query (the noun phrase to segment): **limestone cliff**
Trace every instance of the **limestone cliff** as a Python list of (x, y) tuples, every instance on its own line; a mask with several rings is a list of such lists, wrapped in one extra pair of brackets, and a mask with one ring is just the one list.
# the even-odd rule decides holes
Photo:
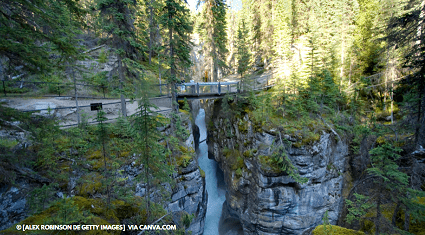
[[(294, 137), (283, 134), (284, 130), (275, 129), (259, 128), (252, 123), (248, 114), (244, 113), (238, 117), (232, 117), (221, 115), (220, 108), (213, 105), (208, 108), (208, 137), (209, 157), (217, 161), (224, 172), (224, 177), (227, 187), (226, 201), (223, 206), (223, 212), (221, 221), (222, 227), (228, 223), (235, 224), (235, 220), (239, 220), (245, 234), (302, 234), (309, 231), (321, 223), (325, 211), (329, 211), (329, 220), (333, 225), (337, 221), (342, 205), (342, 197), (343, 177), (348, 147), (342, 140), (331, 131), (322, 133), (319, 140), (307, 146), (295, 147), (291, 144), (298, 140)], [(308, 179), (308, 183), (302, 184), (298, 183), (286, 173), (276, 171), (274, 166), (265, 165), (272, 152), (280, 146), (284, 146), (285, 153), (296, 168), (300, 176)], [(222, 234), (233, 234), (227, 231)]]
[[(169, 224), (176, 224), (179, 229), (185, 228), (186, 232), (193, 234), (202, 234), (204, 230), (204, 223), (207, 204), (207, 199), (205, 187), (205, 179), (201, 174), (196, 158), (193, 157), (176, 167), (177, 171), (172, 176), (175, 183), (172, 187), (167, 183), (161, 184), (166, 192), (157, 187), (151, 187), (149, 196), (152, 201), (161, 205), (172, 215), (171, 220), (167, 220)], [(36, 220), (44, 217), (35, 215), (31, 216), (30, 208), (31, 204), (31, 192), (44, 185), (50, 185), (53, 180), (48, 178), (42, 177), (40, 173), (17, 164), (10, 164), (0, 161), (0, 173), (2, 177), (5, 173), (15, 176), (14, 182), (6, 183), (1, 177), (0, 186), (0, 231), (10, 227), (13, 235), (16, 230), (12, 225), (28, 218), (33, 224), (42, 223), (42, 220)], [(52, 186), (46, 193), (45, 204), (41, 209), (45, 214), (50, 212), (48, 203), (68, 195), (74, 198), (74, 203), (82, 210), (89, 210), (96, 216), (103, 217), (103, 208), (107, 207), (101, 199), (103, 196), (100, 189), (98, 179), (87, 180), (89, 175), (99, 175), (88, 160), (83, 164), (84, 170), (76, 169), (71, 172), (71, 176), (67, 184), (59, 187)], [(113, 173), (118, 177), (125, 179), (119, 186), (120, 190), (124, 190), (132, 195), (139, 196), (140, 201), (146, 194), (146, 185), (138, 179), (144, 174), (144, 166), (137, 161), (137, 154), (127, 156), (128, 161)], [(117, 200), (112, 202), (116, 208), (112, 213), (117, 216), (107, 223), (120, 224), (135, 224), (137, 220), (135, 220), (136, 212), (140, 210), (136, 204), (129, 205)], [(190, 119), (187, 115), (182, 118), (182, 124), (188, 129), (190, 134), (182, 148), (193, 151), (195, 140)], [(166, 134), (170, 134), (170, 126), (158, 128)], [(182, 221), (183, 215), (189, 215), (189, 225)], [(105, 222), (96, 217), (96, 223)], [(98, 161), (91, 161), (95, 164)], [(13, 133), (17, 135), (21, 132)], [(22, 145), (20, 149), (26, 147)]]

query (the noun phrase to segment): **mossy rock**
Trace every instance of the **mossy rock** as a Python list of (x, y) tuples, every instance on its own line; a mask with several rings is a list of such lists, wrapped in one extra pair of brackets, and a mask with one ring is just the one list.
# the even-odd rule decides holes
[(316, 133), (309, 133), (308, 136), (304, 137), (301, 142), (302, 145), (305, 145), (314, 144), (312, 143), (316, 142), (320, 140), (320, 134)]
[(249, 158), (253, 156), (253, 151), (251, 150), (246, 150), (243, 154), (243, 155), (245, 158)]
[[(425, 235), (425, 222), (420, 222), (414, 223), (410, 220), (409, 231), (410, 233), (418, 235)], [(395, 204), (384, 204), (381, 208), (383, 216), (391, 222), (392, 218), (395, 208)], [(361, 229), (361, 230), (371, 234), (375, 234), (375, 226), (373, 222), (369, 220), (365, 220), (364, 225)], [(403, 209), (401, 209), (398, 213), (399, 220), (396, 222), (396, 226), (401, 229), (403, 228), (404, 224), (404, 218), (405, 214)], [(376, 217), (376, 210), (373, 210), (366, 214), (366, 217)], [(425, 197), (423, 197), (418, 199), (417, 203), (421, 205), (425, 205)], [(425, 212), (424, 212), (422, 216), (425, 216)]]
[(239, 119), (238, 124), (238, 128), (241, 133), (247, 133), (248, 131), (248, 123), (244, 121), (241, 119)]
[(119, 157), (129, 157), (131, 153), (131, 151), (124, 151), (119, 153)]
[(101, 150), (95, 150), (88, 154), (87, 159), (90, 160), (97, 160), (103, 158), (103, 154)]
[(79, 196), (74, 196), (73, 199), (76, 205), (78, 205), (81, 210), (87, 210), (91, 212), (92, 214), (100, 216), (106, 220), (109, 224), (119, 224), (120, 222), (116, 214), (116, 209), (113, 208), (113, 204), (109, 209), (108, 206), (100, 199), (90, 199)]
[(264, 172), (277, 173), (281, 173), (282, 171), (282, 170), (275, 162), (270, 156), (260, 155), (259, 154), (258, 158), (261, 168)]
[(201, 177), (204, 178), (205, 178), (205, 171), (203, 170), (198, 166), (200, 173)]
[[(31, 216), (5, 230), (1, 231), (0, 234), (46, 234), (46, 232), (40, 231), (20, 231), (16, 230), (16, 225), (21, 225), (25, 224), (34, 225), (41, 225), (47, 223), (51, 218), (57, 214), (58, 210), (57, 203), (42, 212)], [(104, 216), (104, 204), (98, 199), (88, 199), (76, 196), (71, 199), (78, 208), (79, 212), (87, 211)], [(80, 234), (116, 234), (116, 235), (120, 234), (120, 231), (109, 231), (93, 230), (91, 231), (56, 231), (55, 235), (56, 234), (65, 234), (69, 235)], [(91, 224), (102, 225), (119, 224), (120, 221), (117, 219), (108, 221), (98, 216), (89, 216), (89, 219), (83, 224)]]
[(114, 210), (116, 211), (116, 215), (119, 220), (122, 221), (123, 219), (131, 217), (137, 214), (139, 210), (137, 206), (138, 205), (133, 205), (121, 200), (114, 200), (112, 203), (113, 207), (114, 205)]
[(191, 155), (186, 154), (182, 154), (182, 155), (176, 157), (176, 162), (177, 166), (186, 167), (188, 166), (193, 159)]
[[(357, 231), (334, 225), (330, 226), (331, 225), (327, 225), (327, 230), (332, 232), (329, 234), (338, 235), (363, 235), (366, 233), (359, 231)], [(313, 235), (327, 235), (327, 234), (323, 225), (319, 225), (312, 231)]]
[(102, 187), (102, 181), (103, 177), (99, 174), (95, 172), (92, 172), (82, 177), (83, 183), (78, 187), (80, 196), (84, 196), (86, 197), (90, 195), (94, 195), (96, 192), (100, 192)]
[(229, 166), (232, 171), (245, 167), (243, 155), (241, 155), (240, 151), (236, 149), (226, 149), (222, 152), (225, 156), (228, 164), (225, 164)]
[[(25, 225), (23, 224), (30, 225), (40, 225), (44, 224), (47, 219), (51, 218), (53, 214), (57, 211), (57, 207), (51, 207), (47, 209), (41, 212), (42, 213), (35, 214), (12, 226), (7, 229), (0, 232), (0, 234), (42, 234), (41, 231), (21, 231), (23, 230), (18, 231), (16, 228), (16, 225)], [(74, 233), (69, 233), (72, 234), (76, 234)]]

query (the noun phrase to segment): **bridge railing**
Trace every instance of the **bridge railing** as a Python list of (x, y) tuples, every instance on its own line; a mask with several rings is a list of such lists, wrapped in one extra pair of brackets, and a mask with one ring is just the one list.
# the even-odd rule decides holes
[(192, 83), (187, 83), (177, 84), (177, 90), (179, 95), (196, 95), (217, 94), (221, 95), (221, 94), (238, 92), (239, 86), (239, 82), (235, 81), (233, 82), (214, 82)]

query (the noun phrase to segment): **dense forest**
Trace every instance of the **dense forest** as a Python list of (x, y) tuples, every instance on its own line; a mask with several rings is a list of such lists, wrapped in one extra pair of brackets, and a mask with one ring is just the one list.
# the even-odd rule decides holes
[[(230, 168), (239, 179), (244, 175), (243, 161), (255, 155), (266, 172), (289, 175), (299, 186), (309, 182), (285, 154), (287, 141), (291, 148), (302, 149), (319, 141), (324, 132), (349, 145), (343, 193), (343, 207), (336, 225), (329, 223), (327, 210), (323, 217), (323, 225), (314, 226), (313, 234), (424, 234), (425, 228), (425, 21), (425, 0), (242, 0), (242, 9), (237, 11), (229, 7), (233, 3), (222, 0), (198, 0), (196, 12), (190, 11), (185, 0), (5, 0), (0, 3), (0, 90), (3, 94), (0, 100), (0, 196), (22, 198), (25, 204), (17, 209), (10, 209), (20, 203), (6, 198), (0, 212), (0, 233), (8, 234), (25, 233), (15, 229), (18, 224), (177, 224), (177, 231), (160, 231), (165, 234), (202, 234), (203, 228), (196, 233), (192, 224), (203, 220), (202, 209), (171, 211), (174, 195), (193, 188), (187, 172), (195, 172), (204, 178), (196, 184), (205, 184), (205, 173), (198, 165), (195, 149), (194, 103), (177, 101), (177, 85), (185, 81), (212, 82), (235, 80), (245, 84), (244, 91), (213, 101), (226, 116), (220, 128), (230, 130), (233, 125), (243, 127), (249, 118), (255, 132), (273, 131), (280, 139), (281, 147), (269, 146), (269, 156), (258, 155), (255, 148), (238, 155), (239, 149), (251, 146), (249, 142), (222, 151), (235, 157)], [(61, 128), (59, 117), (52, 115), (40, 115), (11, 108), (7, 103), (11, 97), (42, 97), (57, 92), (67, 94), (76, 101), (77, 126), (69, 128)], [(113, 97), (120, 100), (119, 118), (111, 124), (105, 117), (107, 110), (98, 110), (92, 126), (79, 107), (78, 93)], [(166, 115), (158, 113), (150, 98), (158, 96), (157, 83), (170, 86), (171, 112)], [(255, 79), (265, 75), (273, 77), (273, 88), (260, 91), (252, 89)], [(136, 113), (128, 115), (126, 98), (137, 103)], [(111, 67), (108, 71), (99, 69), (95, 66)], [(228, 139), (235, 138), (233, 133), (226, 133)], [(327, 171), (332, 172), (333, 165), (329, 162)], [(282, 141), (282, 135), (294, 140)], [(215, 128), (211, 120), (207, 129)]]

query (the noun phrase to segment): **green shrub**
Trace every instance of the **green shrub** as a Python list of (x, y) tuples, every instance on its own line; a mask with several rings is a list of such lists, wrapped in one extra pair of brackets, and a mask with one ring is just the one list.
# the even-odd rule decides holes
[[(330, 234), (335, 235), (363, 235), (366, 233), (359, 231), (357, 231), (334, 225), (332, 225), (332, 229), (330, 232)], [(329, 235), (325, 233), (324, 225), (318, 225), (313, 231), (313, 235)]]

